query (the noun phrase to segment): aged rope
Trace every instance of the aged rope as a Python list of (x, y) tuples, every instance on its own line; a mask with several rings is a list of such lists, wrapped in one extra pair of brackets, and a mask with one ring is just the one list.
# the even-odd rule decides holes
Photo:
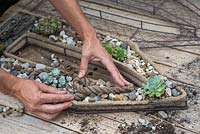
[[(96, 83), (98, 81), (89, 78), (83, 77), (85, 78), (79, 78), (77, 77), (73, 79), (72, 83), (72, 88), (77, 90), (77, 92), (75, 94), (75, 100), (79, 101), (84, 99), (85, 97), (91, 95), (89, 94), (93, 94), (97, 95), (100, 94), (104, 94), (115, 93), (113, 94), (124, 93), (131, 92), (133, 90), (134, 86), (130, 84), (130, 85), (125, 87), (121, 87), (113, 85), (109, 86), (111, 87), (101, 86), (97, 86)], [(52, 69), (42, 69), (34, 72), (30, 75), (30, 79), (35, 79), (35, 76), (39, 75), (42, 72), (46, 71), (50, 71)], [(62, 72), (65, 74), (63, 70)]]
[(133, 85), (131, 85), (124, 87), (113, 86), (109, 87), (103, 86), (99, 86), (95, 85), (95, 83), (89, 79), (85, 77), (80, 79), (79, 78), (75, 78), (73, 81), (73, 88), (74, 88), (79, 92), (75, 93), (75, 100), (81, 100), (85, 98), (87, 96), (91, 94), (102, 94), (117, 93), (115, 94), (124, 93), (131, 92), (133, 88)]

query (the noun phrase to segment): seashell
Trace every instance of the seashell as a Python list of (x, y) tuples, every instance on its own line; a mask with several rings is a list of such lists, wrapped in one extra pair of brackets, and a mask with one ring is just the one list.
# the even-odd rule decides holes
[(54, 35), (50, 35), (49, 38), (50, 40), (57, 41), (58, 39), (59, 38)]
[(165, 90), (168, 96), (171, 97), (172, 95), (172, 93), (170, 88), (166, 88)]

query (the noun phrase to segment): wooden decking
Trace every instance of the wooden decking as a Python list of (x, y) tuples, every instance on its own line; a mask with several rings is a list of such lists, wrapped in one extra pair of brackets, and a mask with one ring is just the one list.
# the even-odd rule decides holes
[[(182, 86), (189, 91), (196, 91), (197, 95), (191, 100), (191, 97), (188, 101), (188, 109), (181, 111), (177, 111), (171, 120), (163, 120), (167, 124), (173, 124), (175, 128), (176, 133), (195, 134), (200, 134), (200, 66), (200, 39), (195, 42), (199, 45), (192, 46), (186, 45), (193, 41), (184, 42), (170, 41), (166, 43), (162, 42), (154, 43), (145, 43), (137, 42), (143, 52), (148, 56), (158, 65), (161, 72), (165, 75), (170, 78), (176, 83)], [(95, 133), (102, 134), (120, 134), (119, 126), (125, 123), (130, 124), (138, 121), (138, 119), (155, 120), (158, 122), (163, 121), (156, 113), (151, 113), (146, 116), (146, 112), (131, 112), (115, 113), (79, 114), (73, 113), (69, 113), (65, 110), (59, 117), (52, 121), (43, 120), (30, 114), (26, 112), (24, 116), (18, 117), (12, 117), (8, 116), (4, 118), (5, 117), (0, 116), (0, 133), (12, 134), (30, 134), (34, 133), (43, 134), (49, 133), (50, 134), (57, 134), (87, 133), (91, 134)], [(46, 0), (22, 0), (12, 7), (0, 18), (0, 22), (4, 21), (7, 18), (14, 12), (15, 12), (19, 9), (25, 9), (34, 12), (44, 14), (54, 14), (59, 15), (54, 11), (52, 10), (52, 6), (47, 3)], [(0, 105), (6, 106), (15, 107), (17, 100), (9, 96), (4, 95), (0, 93)], [(145, 35), (146, 40), (152, 38), (151, 32)], [(133, 38), (140, 38), (141, 34), (139, 30), (138, 33)], [(186, 119), (190, 121), (183, 121), (180, 119)], [(197, 104), (193, 104), (194, 98)], [(154, 37), (159, 39), (159, 35)], [(44, 10), (46, 12), (40, 12)], [(87, 123), (83, 123), (86, 121), (87, 119)]]

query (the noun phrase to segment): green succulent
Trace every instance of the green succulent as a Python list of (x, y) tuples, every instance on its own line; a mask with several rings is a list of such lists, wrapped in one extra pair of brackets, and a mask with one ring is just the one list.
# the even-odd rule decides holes
[(113, 52), (113, 57), (118, 60), (123, 62), (126, 58), (127, 57), (127, 53), (126, 49), (120, 47), (116, 47), (114, 53)]
[(114, 49), (111, 44), (105, 44), (104, 47), (111, 56), (113, 55)]
[(123, 61), (122, 62), (126, 59), (127, 55), (127, 50), (123, 48), (116, 46), (115, 47), (110, 44), (109, 45), (108, 43), (104, 45), (104, 47), (111, 56), (115, 59), (119, 61)]
[(54, 17), (48, 17), (46, 18), (42, 18), (38, 20), (38, 24), (35, 29), (36, 29), (36, 32), (42, 35), (48, 36), (49, 35), (55, 35), (59, 33), (62, 29), (63, 27), (62, 22), (57, 19)]
[(4, 45), (0, 44), (0, 56), (4, 55), (3, 54), (3, 52), (6, 48)]
[(165, 82), (161, 77), (160, 75), (155, 75), (157, 76), (154, 76), (150, 78), (149, 79), (145, 85), (143, 85), (143, 87), (145, 91), (144, 95), (151, 97), (160, 97), (164, 94), (165, 90), (166, 87)]

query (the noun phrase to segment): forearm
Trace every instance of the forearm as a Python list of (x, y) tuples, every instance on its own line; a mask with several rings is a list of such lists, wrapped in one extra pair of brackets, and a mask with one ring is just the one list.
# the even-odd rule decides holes
[(0, 69), (0, 92), (1, 92), (5, 94), (13, 95), (15, 91), (15, 85), (18, 80), (18, 78), (6, 72), (2, 69)]
[(81, 9), (77, 0), (50, 0), (50, 1), (54, 6), (69, 23), (74, 27), (77, 32), (81, 37), (84, 40), (91, 37), (92, 36), (96, 36), (96, 33), (93, 27), (87, 19), (83, 13)]

